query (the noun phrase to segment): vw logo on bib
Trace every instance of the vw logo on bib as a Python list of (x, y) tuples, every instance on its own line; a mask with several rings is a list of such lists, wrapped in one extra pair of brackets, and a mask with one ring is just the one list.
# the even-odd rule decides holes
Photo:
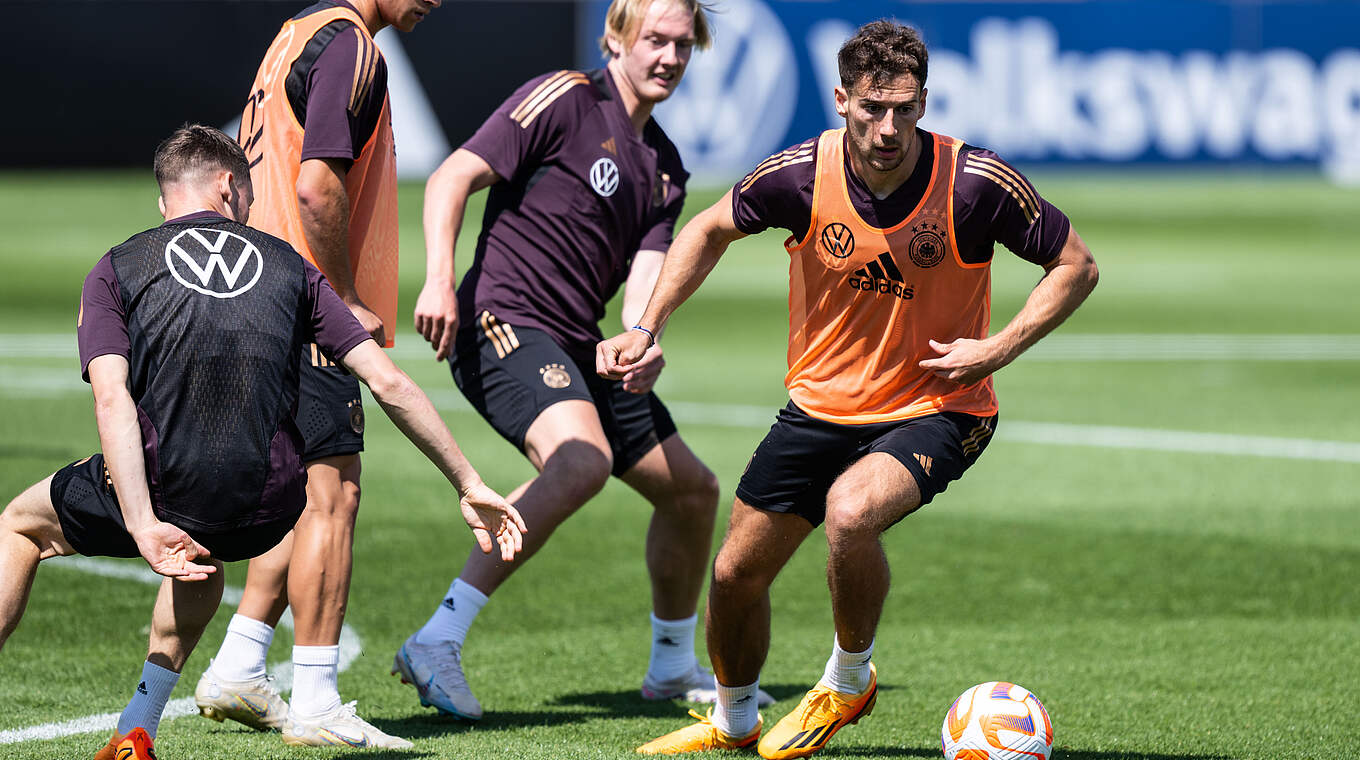
[(612, 159), (606, 157), (598, 159), (591, 168), (589, 178), (592, 187), (598, 195), (606, 198), (612, 196), (618, 188), (620, 179), (619, 169)]
[(260, 278), (263, 268), (262, 256), (258, 248), (248, 240), (230, 231), (198, 228), (191, 228), (179, 234), (166, 245), (165, 261), (172, 276), (182, 285), (194, 291), (220, 299), (233, 298), (251, 289)]

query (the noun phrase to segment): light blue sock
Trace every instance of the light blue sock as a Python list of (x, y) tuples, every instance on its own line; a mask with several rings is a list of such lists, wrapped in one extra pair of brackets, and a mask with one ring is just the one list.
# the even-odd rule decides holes
[(180, 674), (146, 661), (143, 668), (140, 681), (129, 703), (120, 716), (117, 727), (118, 734), (128, 734), (133, 728), (142, 727), (152, 738), (156, 736), (161, 717), (172, 691), (180, 678)]

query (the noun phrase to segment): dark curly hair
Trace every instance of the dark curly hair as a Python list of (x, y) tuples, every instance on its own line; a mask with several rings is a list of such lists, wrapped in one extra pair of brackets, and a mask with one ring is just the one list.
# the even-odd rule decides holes
[(887, 20), (877, 20), (864, 25), (840, 49), (838, 55), (839, 72), (842, 85), (847, 91), (862, 83), (867, 76), (869, 87), (880, 87), (893, 79), (908, 73), (912, 74), (923, 89), (927, 78), (928, 52), (920, 34), (915, 28)]

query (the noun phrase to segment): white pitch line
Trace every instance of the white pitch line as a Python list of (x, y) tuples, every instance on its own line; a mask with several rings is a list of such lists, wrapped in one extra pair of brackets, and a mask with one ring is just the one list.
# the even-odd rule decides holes
[[(0, 731), (0, 745), (28, 741), (53, 739), (72, 735), (115, 730), (121, 712), (112, 712), (24, 728)], [(79, 556), (50, 559), (49, 564), (101, 576), (159, 586), (163, 579), (147, 567), (133, 563)], [(345, 671), (362, 652), (362, 643), (358, 635), (348, 624), (343, 624), (339, 645), (339, 671)], [(163, 715), (162, 721), (197, 714), (198, 710), (192, 697), (169, 701)], [(287, 691), (291, 686), (292, 673), (291, 660), (273, 663), (269, 669), (281, 691)], [(229, 605), (239, 604), (244, 590), (234, 587), (226, 587), (223, 592), (222, 603)], [(290, 609), (280, 619), (278, 627), (292, 630), (293, 622)]]

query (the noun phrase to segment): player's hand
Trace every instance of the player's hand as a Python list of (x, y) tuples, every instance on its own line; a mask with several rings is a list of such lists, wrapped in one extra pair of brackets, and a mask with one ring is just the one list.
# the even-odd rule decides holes
[(415, 328), (431, 345), (435, 352), (435, 359), (440, 362), (449, 356), (458, 325), (458, 304), (455, 289), (452, 284), (435, 283), (427, 280), (420, 293), (416, 303), (414, 314)]
[(934, 376), (963, 385), (969, 385), (980, 381), (1001, 368), (1002, 364), (986, 342), (973, 339), (962, 338), (946, 343), (930, 340), (929, 345), (940, 357), (919, 362), (921, 368), (932, 371)]
[(218, 569), (213, 565), (198, 564), (192, 560), (209, 556), (209, 552), (177, 526), (156, 520), (132, 535), (141, 555), (157, 574), (186, 581), (204, 580)]
[(460, 500), (460, 506), (464, 519), (472, 530), (483, 553), (490, 554), (493, 549), (492, 536), (500, 549), (500, 556), (503, 561), (511, 561), (523, 547), (522, 534), (528, 530), (516, 508), (486, 485), (480, 483), (467, 489)]
[(597, 344), (596, 361), (597, 374), (607, 379), (620, 380), (645, 356), (652, 343), (648, 335), (639, 330), (629, 330)]
[(659, 345), (652, 345), (622, 378), (622, 386), (625, 391), (636, 394), (646, 394), (650, 392), (665, 365), (665, 361), (662, 349)]
[(347, 303), (353, 314), (359, 321), (364, 330), (381, 346), (386, 346), (385, 327), (381, 318), (356, 297)]

